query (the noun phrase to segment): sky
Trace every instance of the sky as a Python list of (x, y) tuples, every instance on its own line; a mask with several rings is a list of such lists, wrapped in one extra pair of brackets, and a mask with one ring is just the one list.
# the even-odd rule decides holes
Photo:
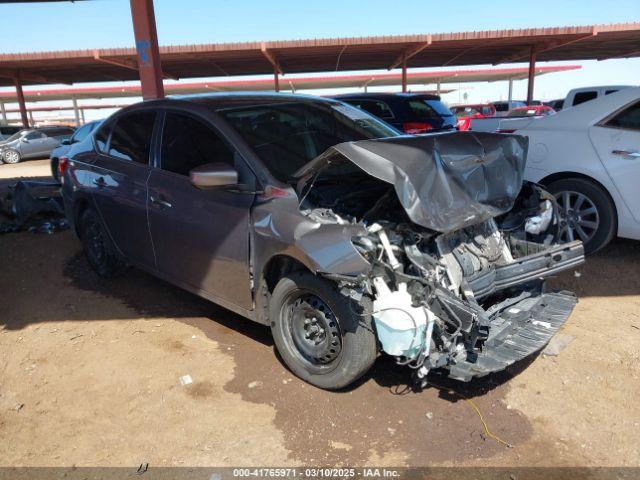
[[(427, 0), (305, 0), (154, 0), (159, 43), (164, 45), (316, 38), (458, 32), (464, 31), (595, 24), (640, 21), (640, 0), (474, 0), (456, 0), (448, 2)], [(0, 53), (119, 47), (132, 47), (134, 40), (128, 0), (92, 0), (70, 3), (32, 4), (0, 4)], [(640, 59), (622, 59), (597, 62), (567, 62), (584, 66), (578, 71), (548, 75), (537, 78), (535, 96), (541, 99), (561, 98), (572, 88), (580, 86), (614, 84), (640, 84)], [(507, 82), (489, 83), (450, 85), (458, 91), (443, 96), (448, 103), (475, 102), (507, 98)], [(514, 98), (526, 97), (526, 80), (514, 83)], [(321, 95), (331, 91), (314, 91)]]

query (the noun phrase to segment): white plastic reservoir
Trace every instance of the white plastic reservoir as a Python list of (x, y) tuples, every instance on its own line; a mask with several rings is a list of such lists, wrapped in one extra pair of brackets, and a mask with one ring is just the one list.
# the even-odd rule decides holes
[(423, 307), (412, 307), (411, 295), (407, 292), (407, 285), (403, 283), (398, 284), (398, 290), (391, 292), (384, 280), (377, 276), (373, 281), (376, 289), (376, 299), (373, 303), (373, 318), (376, 326), (378, 337), (384, 351), (393, 356), (415, 357), (425, 342), (425, 331), (427, 327), (427, 312)]

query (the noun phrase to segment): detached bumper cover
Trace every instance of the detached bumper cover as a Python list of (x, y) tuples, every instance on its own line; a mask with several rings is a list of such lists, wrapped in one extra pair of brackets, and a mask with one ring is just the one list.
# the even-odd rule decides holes
[(477, 357), (475, 362), (466, 361), (450, 366), (449, 377), (463, 381), (469, 381), (474, 377), (480, 377), (503, 370), (510, 365), (527, 357), (541, 350), (565, 322), (578, 302), (574, 294), (565, 291), (554, 293), (546, 293), (533, 298), (527, 298), (504, 310), (491, 322), (489, 335)]

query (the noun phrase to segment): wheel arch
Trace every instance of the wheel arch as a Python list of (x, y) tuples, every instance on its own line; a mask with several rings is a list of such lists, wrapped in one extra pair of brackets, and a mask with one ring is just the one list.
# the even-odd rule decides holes
[(311, 268), (298, 258), (287, 253), (276, 253), (269, 258), (263, 265), (261, 270), (258, 274), (258, 278), (257, 289), (255, 297), (256, 307), (256, 320), (268, 326), (269, 322), (269, 303), (271, 295), (280, 279), (291, 273), (298, 271), (306, 271), (313, 274), (316, 274)]
[(612, 203), (615, 213), (616, 228), (619, 221), (618, 215), (618, 205), (606, 186), (591, 176), (576, 172), (567, 171), (563, 172), (557, 172), (549, 175), (536, 182), (544, 186), (545, 186), (556, 181), (576, 178), (588, 181), (594, 184), (604, 192)]
[(88, 199), (84, 197), (80, 197), (75, 200), (73, 207), (72, 213), (73, 223), (73, 227), (75, 232), (78, 237), (80, 236), (79, 227), (79, 221), (83, 213), (90, 207), (90, 203)]

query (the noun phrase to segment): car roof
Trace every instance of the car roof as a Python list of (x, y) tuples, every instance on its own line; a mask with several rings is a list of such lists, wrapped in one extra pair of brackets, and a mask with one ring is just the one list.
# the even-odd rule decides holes
[(297, 103), (301, 102), (316, 103), (337, 103), (334, 99), (310, 95), (302, 94), (267, 92), (217, 92), (215, 93), (208, 93), (171, 96), (161, 100), (142, 102), (142, 104), (149, 104), (153, 103), (170, 105), (173, 101), (183, 101), (205, 105), (216, 110), (245, 106), (264, 105), (273, 104), (274, 102), (281, 103)]
[(409, 92), (405, 93), (396, 93), (378, 92), (370, 93), (357, 93), (336, 95), (332, 97), (339, 100), (344, 99), (375, 99), (379, 100), (398, 99), (410, 99), (415, 98), (433, 100), (440, 100), (440, 96), (432, 94), (422, 93), (413, 93)]

